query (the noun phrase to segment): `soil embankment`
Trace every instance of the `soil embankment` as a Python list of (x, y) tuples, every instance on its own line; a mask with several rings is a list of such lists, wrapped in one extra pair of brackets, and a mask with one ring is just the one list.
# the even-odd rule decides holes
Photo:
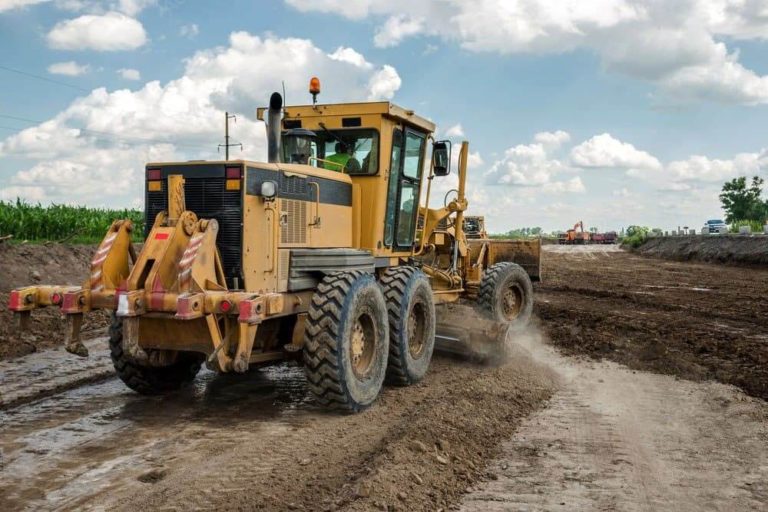
[[(0, 242), (0, 360), (7, 359), (63, 344), (65, 323), (57, 307), (34, 311), (32, 315), (31, 330), (26, 333), (20, 333), (12, 313), (7, 309), (10, 291), (15, 288), (43, 284), (80, 286), (87, 279), (89, 266), (95, 246), (51, 243), (39, 244), (13, 244)], [(83, 328), (84, 333), (105, 328), (108, 321), (108, 315), (102, 312), (94, 312), (86, 316)]]
[(632, 251), (639, 254), (678, 261), (691, 261), (720, 263), (740, 265), (757, 265), (768, 266), (768, 236), (713, 235), (709, 236), (698, 236), (656, 237), (649, 238), (640, 246)]
[(538, 287), (535, 311), (552, 342), (569, 354), (611, 359), (633, 368), (674, 375), (693, 380), (711, 379), (738, 386), (751, 395), (768, 399), (768, 318), (765, 313), (768, 290), (768, 269), (697, 263), (684, 263), (644, 257), (618, 250), (607, 250), (598, 246), (584, 246), (562, 250), (556, 245), (543, 258), (544, 283)]

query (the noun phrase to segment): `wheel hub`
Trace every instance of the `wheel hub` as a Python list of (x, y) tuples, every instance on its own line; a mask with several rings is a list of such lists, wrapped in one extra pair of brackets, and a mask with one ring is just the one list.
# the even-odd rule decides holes
[(354, 364), (358, 363), (362, 355), (365, 344), (364, 333), (362, 327), (359, 322), (356, 322), (353, 330), (351, 343), (352, 359)]
[(371, 317), (366, 314), (362, 314), (356, 321), (352, 330), (349, 348), (350, 358), (352, 365), (353, 372), (358, 378), (362, 379), (367, 377), (373, 365), (375, 346), (375, 328)]
[(424, 304), (418, 302), (413, 305), (410, 311), (407, 322), (408, 347), (411, 357), (415, 359), (421, 356), (426, 345), (425, 335), (426, 327), (426, 313)]
[(523, 299), (522, 290), (517, 285), (513, 285), (507, 288), (506, 288), (502, 296), (502, 312), (504, 317), (509, 320), (514, 320), (520, 313), (523, 303)]

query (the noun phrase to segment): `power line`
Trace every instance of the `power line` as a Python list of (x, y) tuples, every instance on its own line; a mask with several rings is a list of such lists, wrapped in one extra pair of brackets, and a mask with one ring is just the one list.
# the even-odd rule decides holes
[(82, 87), (78, 86), (65, 82), (35, 74), (20, 70), (11, 68), (4, 66), (0, 65), (0, 69), (28, 77), (33, 78), (51, 83), (85, 92), (91, 92), (90, 90)]

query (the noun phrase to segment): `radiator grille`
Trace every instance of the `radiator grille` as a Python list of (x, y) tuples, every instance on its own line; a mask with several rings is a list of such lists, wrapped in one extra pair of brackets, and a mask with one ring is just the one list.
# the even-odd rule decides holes
[(308, 188), (307, 179), (303, 177), (292, 176), (288, 176), (281, 174), (279, 189), (279, 192), (283, 194), (308, 195)]
[[(242, 242), (242, 214), (241, 191), (226, 191), (225, 186), (225, 178), (206, 178), (185, 177), (185, 201), (187, 209), (194, 212), (199, 218), (214, 219), (219, 222), (219, 230), (217, 238), (217, 245), (220, 252), (225, 274), (229, 286), (233, 288), (235, 277), (242, 286), (241, 256)], [(167, 210), (167, 194), (165, 190), (166, 181), (163, 181), (163, 192), (147, 192), (145, 214), (145, 237), (150, 230), (156, 216), (160, 211)]]
[(281, 243), (286, 244), (303, 244), (307, 242), (307, 202), (298, 200), (282, 199), (282, 211), (285, 215), (285, 221), (281, 227)]

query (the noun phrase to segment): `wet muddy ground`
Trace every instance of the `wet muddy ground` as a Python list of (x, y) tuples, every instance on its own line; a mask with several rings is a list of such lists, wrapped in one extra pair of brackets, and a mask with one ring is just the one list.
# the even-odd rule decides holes
[(5, 510), (82, 510), (86, 509), (131, 510), (209, 510), (219, 508), (242, 510), (372, 510), (435, 510), (457, 502), (466, 486), (486, 477), (485, 462), (497, 455), (501, 440), (510, 437), (521, 420), (548, 398), (555, 389), (549, 373), (534, 365), (514, 363), (501, 367), (483, 367), (451, 358), (437, 357), (426, 381), (411, 388), (388, 388), (373, 408), (358, 416), (329, 413), (315, 407), (307, 392), (301, 367), (283, 365), (235, 377), (203, 372), (190, 388), (166, 397), (138, 397), (114, 378), (65, 391), (42, 400), (0, 411), (0, 498)]

